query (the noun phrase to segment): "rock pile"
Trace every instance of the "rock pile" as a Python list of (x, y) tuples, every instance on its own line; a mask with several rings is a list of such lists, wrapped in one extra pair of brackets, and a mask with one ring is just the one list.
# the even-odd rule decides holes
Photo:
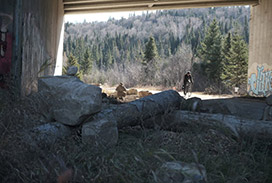
[[(182, 98), (177, 92), (172, 90), (166, 91), (153, 95), (149, 96), (151, 93), (146, 92), (148, 96), (135, 101), (118, 105), (110, 105), (102, 110), (102, 92), (100, 87), (86, 84), (82, 82), (75, 76), (47, 76), (39, 78), (38, 83), (38, 94), (44, 99), (47, 109), (43, 111), (46, 123), (44, 125), (37, 127), (31, 131), (31, 139), (39, 144), (43, 143), (48, 145), (52, 144), (58, 139), (69, 135), (74, 130), (81, 128), (81, 134), (82, 142), (87, 144), (93, 147), (106, 148), (113, 146), (117, 143), (118, 137), (118, 128), (125, 127), (131, 125), (140, 125), (141, 121), (149, 118), (155, 115), (164, 113), (173, 109), (179, 108)], [(130, 91), (131, 94), (139, 93), (135, 89)], [(40, 137), (35, 138), (35, 134)], [(70, 72), (76, 75), (76, 72)]]
[(44, 101), (43, 107), (44, 111), (41, 111), (46, 118), (47, 124), (34, 128), (27, 136), (31, 136), (32, 140), (37, 142), (37, 144), (41, 144), (42, 141), (45, 144), (52, 144), (59, 138), (65, 137), (71, 133), (67, 132), (72, 130), (72, 127), (76, 127), (80, 125), (90, 116), (100, 111), (102, 107), (102, 96), (101, 89), (96, 86), (86, 84), (80, 81), (77, 77), (71, 76), (48, 76), (39, 78), (38, 83), (38, 93)]

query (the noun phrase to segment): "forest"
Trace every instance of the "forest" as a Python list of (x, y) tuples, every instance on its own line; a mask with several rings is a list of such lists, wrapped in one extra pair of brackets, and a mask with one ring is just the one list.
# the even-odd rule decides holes
[(101, 22), (65, 23), (64, 57), (65, 59), (63, 70), (64, 74), (67, 67), (75, 64), (79, 69), (78, 77), (88, 83), (98, 83), (111, 85), (115, 85), (122, 82), (128, 87), (139, 86), (158, 86), (168, 88), (176, 87), (177, 89), (181, 89), (185, 72), (191, 70), (194, 81), (194, 91), (206, 91), (216, 93), (230, 93), (234, 87), (246, 88), (248, 55), (250, 8), (245, 6), (239, 6), (235, 7), (226, 7), (172, 10), (157, 11), (153, 13), (148, 12), (138, 16), (131, 14), (128, 19), (123, 18), (119, 20), (110, 17), (107, 22)]

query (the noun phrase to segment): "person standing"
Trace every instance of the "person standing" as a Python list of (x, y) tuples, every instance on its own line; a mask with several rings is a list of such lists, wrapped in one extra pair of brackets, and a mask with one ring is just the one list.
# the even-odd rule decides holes
[(182, 88), (184, 92), (184, 95), (186, 95), (186, 93), (188, 90), (189, 84), (193, 84), (193, 81), (192, 76), (190, 71), (186, 71), (188, 72), (184, 75), (183, 86)]
[(117, 98), (123, 100), (123, 97), (127, 96), (126, 95), (126, 89), (123, 84), (124, 83), (120, 83), (117, 87), (116, 89), (117, 93)]

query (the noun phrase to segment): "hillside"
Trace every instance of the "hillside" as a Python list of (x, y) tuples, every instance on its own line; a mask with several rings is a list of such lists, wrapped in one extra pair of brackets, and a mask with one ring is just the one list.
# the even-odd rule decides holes
[[(201, 61), (199, 53), (199, 49), (210, 24), (216, 19), (222, 39), (229, 33), (238, 33), (248, 45), (249, 33), (249, 25), (250, 7), (226, 7), (212, 8), (190, 9), (155, 11), (155, 13), (149, 13), (138, 16), (132, 15), (127, 19), (116, 20), (111, 18), (106, 22), (101, 22), (65, 23), (65, 30), (64, 52), (66, 57), (65, 60), (69, 61), (69, 56), (73, 55), (77, 61), (82, 72), (87, 82), (94, 82), (115, 84), (122, 82), (130, 86), (139, 85), (152, 85), (171, 86), (180, 85), (183, 75), (186, 70), (191, 70), (194, 63)], [(152, 36), (154, 39), (154, 53), (156, 57), (155, 65), (151, 66), (147, 70), (142, 68), (142, 64), (145, 59), (146, 44)], [(148, 77), (153, 77), (152, 81), (143, 81)], [(143, 75), (143, 70), (148, 71), (149, 76)], [(200, 91), (203, 86), (196, 86)], [(156, 70), (151, 71), (150, 68), (154, 68), (155, 66)], [(202, 69), (203, 71), (204, 75), (206, 71)], [(196, 76), (202, 78), (203, 76)]]
[[(169, 48), (171, 51), (173, 55), (182, 42), (188, 43), (193, 38), (198, 43), (203, 37), (205, 28), (215, 17), (219, 22), (221, 31), (225, 34), (230, 31), (234, 31), (235, 27), (238, 27), (238, 29), (248, 43), (248, 21), (250, 13), (250, 7), (223, 7), (219, 8), (214, 8), (186, 9), (178, 10), (158, 11), (155, 13), (144, 14), (140, 16), (131, 15), (128, 19), (124, 19), (118, 20), (110, 19), (106, 22), (80, 23), (74, 24), (69, 22), (65, 24), (65, 53), (73, 52), (79, 45), (77, 44), (83, 44), (93, 51), (98, 48), (98, 53), (105, 53), (109, 50), (116, 61), (121, 62), (127, 59), (136, 60), (135, 59), (145, 43), (151, 35), (155, 38), (160, 56), (169, 56)], [(127, 58), (126, 51), (128, 51), (131, 57)], [(114, 53), (117, 49), (120, 53), (115, 55)]]

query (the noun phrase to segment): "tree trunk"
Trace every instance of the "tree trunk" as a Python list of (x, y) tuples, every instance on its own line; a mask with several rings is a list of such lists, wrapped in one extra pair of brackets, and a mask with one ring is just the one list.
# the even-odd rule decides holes
[(216, 114), (203, 113), (199, 113), (188, 111), (177, 110), (165, 116), (158, 116), (152, 120), (148, 120), (145, 124), (146, 127), (151, 127), (157, 125), (164, 129), (175, 131), (178, 131), (184, 128), (184, 126), (192, 126), (199, 125), (218, 129), (224, 131), (222, 132), (231, 131), (236, 137), (240, 137), (242, 135), (254, 137), (268, 138), (272, 138), (272, 121), (251, 120), (251, 119), (242, 118), (230, 115)]
[(172, 90), (167, 90), (169, 91), (164, 91), (157, 94), (152, 95), (124, 104), (119, 105), (113, 108), (113, 114), (116, 119), (118, 126), (118, 128), (120, 128), (128, 126), (132, 126), (141, 125), (145, 120), (154, 116), (161, 115), (168, 113), (180, 107), (182, 101), (184, 100), (176, 91)]

